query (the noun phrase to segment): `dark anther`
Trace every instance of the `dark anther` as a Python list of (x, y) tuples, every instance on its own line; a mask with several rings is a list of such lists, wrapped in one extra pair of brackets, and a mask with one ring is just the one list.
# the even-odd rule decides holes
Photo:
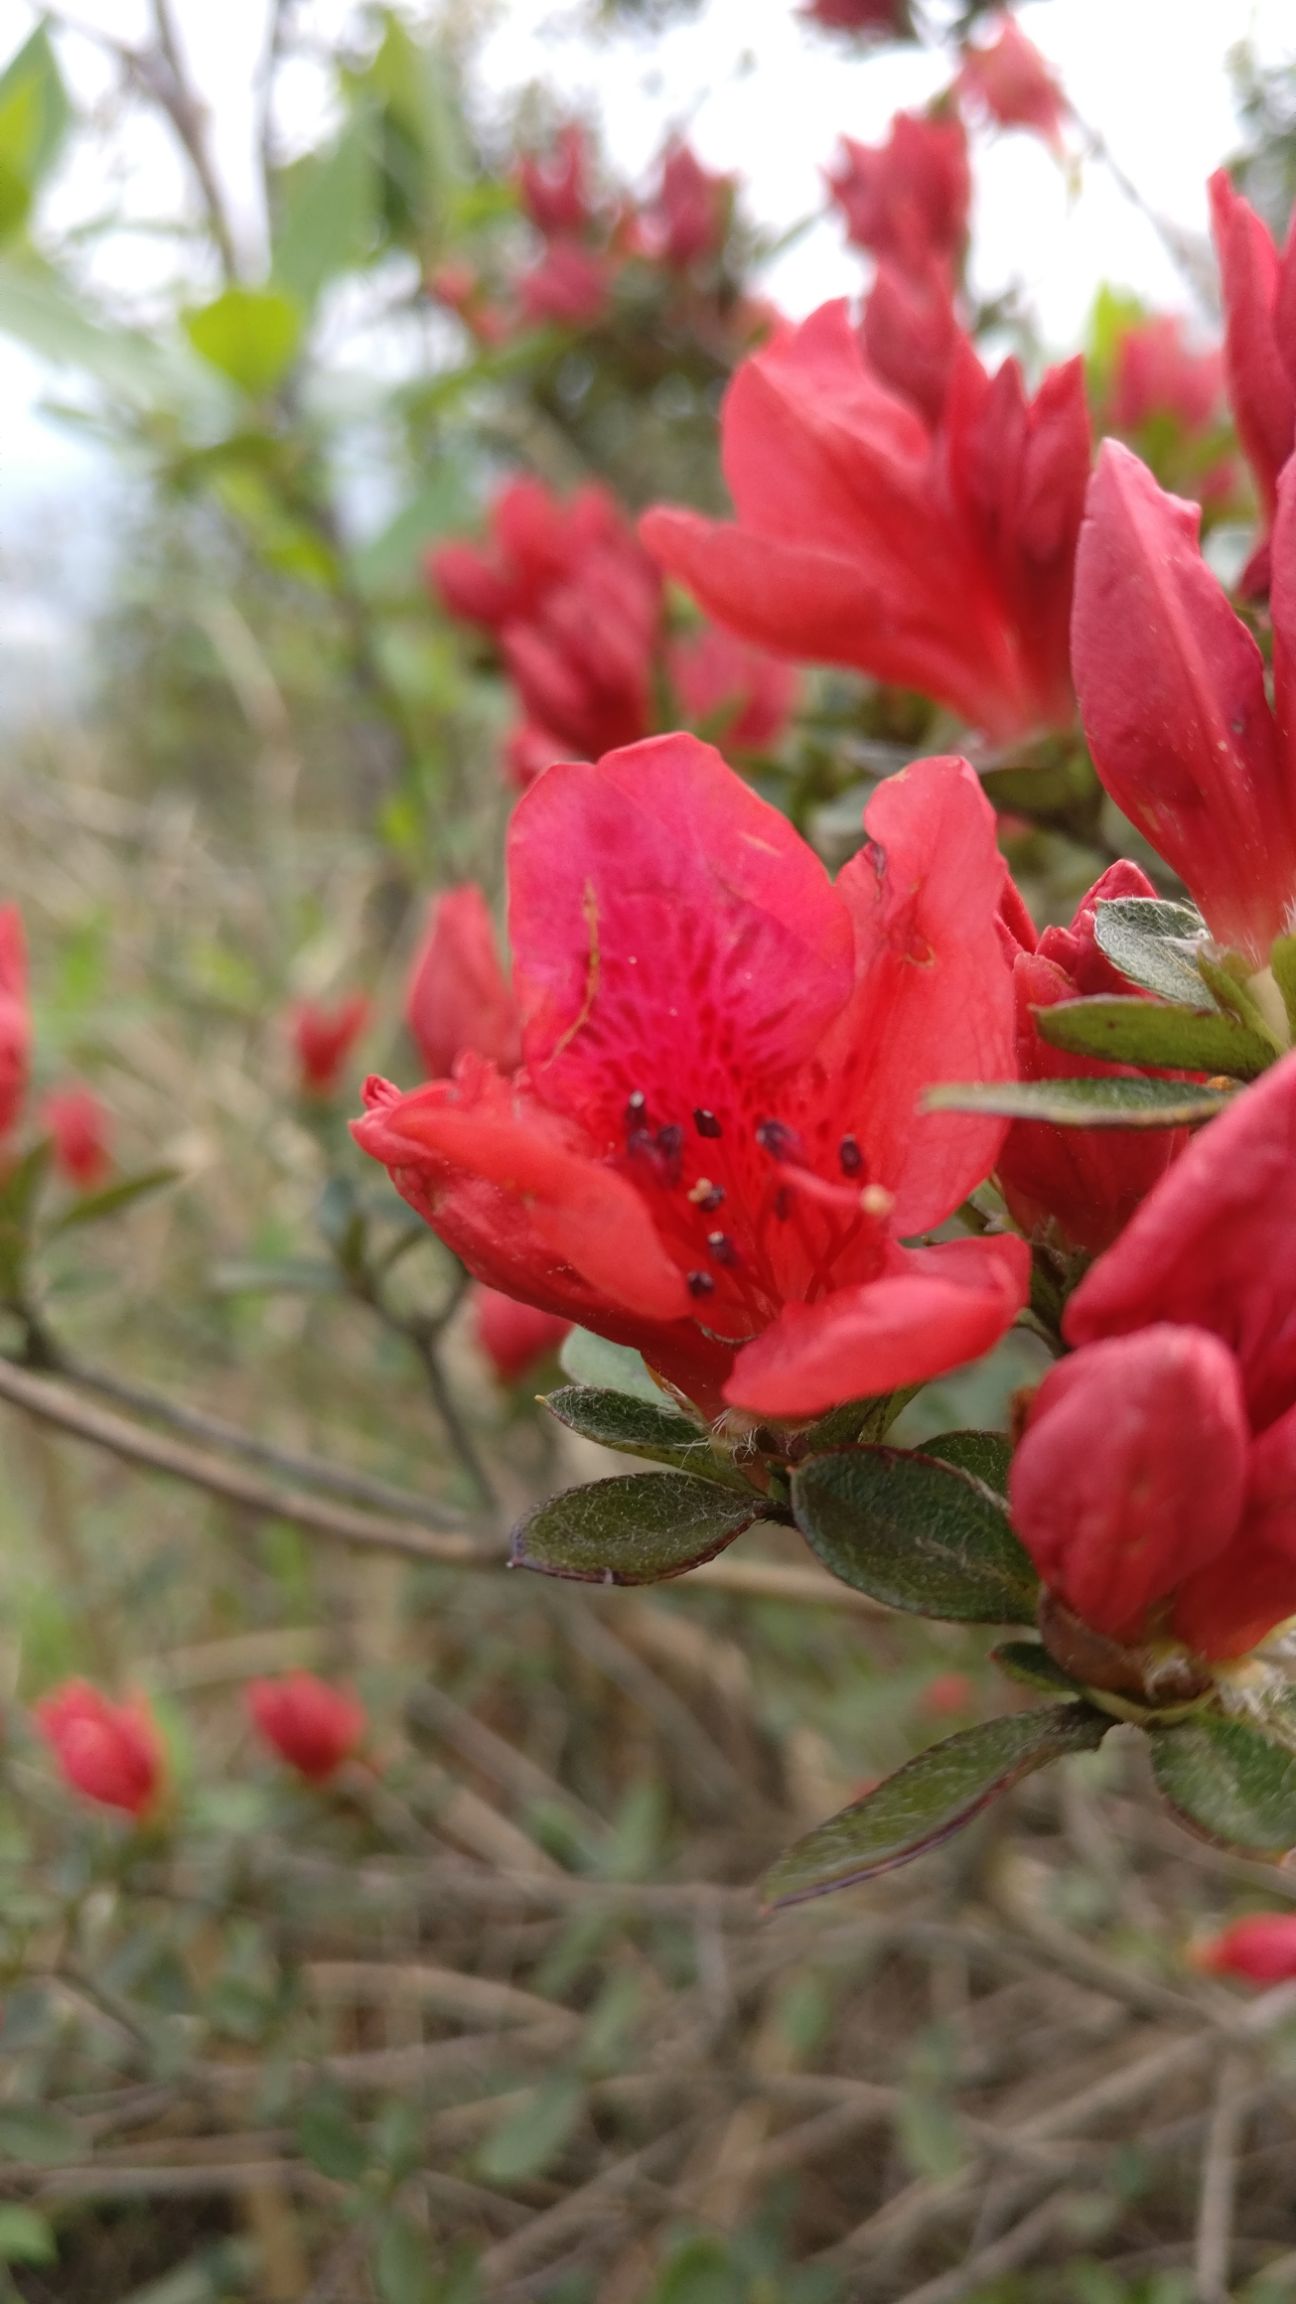
[(696, 1298), (708, 1296), (714, 1292), (715, 1282), (711, 1275), (703, 1271), (692, 1271), (687, 1276), (687, 1284), (690, 1294)]
[(707, 1234), (707, 1245), (716, 1262), (726, 1266), (736, 1261), (736, 1253), (733, 1242), (728, 1235), (721, 1231), (715, 1231)]
[(854, 1135), (849, 1132), (842, 1137), (839, 1147), (839, 1160), (842, 1171), (846, 1176), (855, 1177), (862, 1172), (864, 1165), (864, 1156)]
[(646, 1110), (646, 1097), (643, 1091), (635, 1091), (629, 1096), (625, 1110), (625, 1124), (628, 1130), (638, 1129), (643, 1122)]
[(698, 1201), (698, 1205), (703, 1212), (715, 1212), (724, 1202), (726, 1195), (724, 1187), (714, 1184)]
[(780, 1186), (776, 1191), (773, 1202), (773, 1213), (778, 1222), (786, 1221), (792, 1212), (793, 1198), (790, 1188), (786, 1186)]
[(655, 1149), (653, 1139), (649, 1131), (641, 1126), (630, 1130), (627, 1137), (627, 1150), (632, 1157), (643, 1157), (652, 1153)]
[(669, 1124), (656, 1132), (656, 1145), (663, 1157), (669, 1160), (675, 1159), (682, 1149), (683, 1131), (678, 1124)]
[(795, 1131), (776, 1119), (765, 1119), (758, 1124), (755, 1132), (757, 1141), (774, 1160), (781, 1161), (794, 1157), (799, 1149), (799, 1141)]
[(722, 1134), (721, 1123), (714, 1113), (704, 1108), (695, 1108), (693, 1114), (694, 1123), (698, 1134), (705, 1138), (719, 1138)]

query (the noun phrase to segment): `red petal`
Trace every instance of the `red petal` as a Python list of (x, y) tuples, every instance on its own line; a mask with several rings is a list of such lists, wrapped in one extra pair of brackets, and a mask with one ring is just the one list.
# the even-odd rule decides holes
[(1296, 1399), (1296, 1056), (1286, 1056), (1200, 1133), (1136, 1213), (1118, 1241), (1090, 1270), (1071, 1299), (1064, 1324), (1073, 1345), (1126, 1333), (1154, 1321), (1186, 1322), (1209, 1330), (1228, 1344), (1240, 1361), (1253, 1422), (1263, 1427)]
[(1280, 289), (1280, 259), (1267, 227), (1221, 169), (1209, 180), (1212, 225), (1220, 267), (1225, 310), (1225, 364), (1230, 399), (1243, 448), (1260, 489), (1267, 513), (1272, 517), (1278, 476), (1292, 449), (1296, 423), (1296, 382), (1284, 361), (1274, 320)]
[(740, 1351), (724, 1394), (729, 1403), (756, 1414), (793, 1417), (815, 1415), (847, 1400), (879, 1395), (932, 1378), (979, 1356), (999, 1340), (1024, 1304), (1029, 1282), (1029, 1252), (1024, 1241), (1006, 1237), (962, 1240), (914, 1251), (895, 1251), (891, 1269), (878, 1280), (838, 1291), (813, 1304), (789, 1304), (770, 1328)]
[(1197, 541), (1200, 508), (1164, 494), (1136, 456), (1110, 440), (1104, 447), (1090, 491), (1077, 565), (1072, 659), (1085, 728), (1102, 781), (1121, 809), (1183, 878), (1217, 936), (1263, 963), (1296, 891), (1296, 812), (1266, 699), (1261, 654), (1202, 559)]

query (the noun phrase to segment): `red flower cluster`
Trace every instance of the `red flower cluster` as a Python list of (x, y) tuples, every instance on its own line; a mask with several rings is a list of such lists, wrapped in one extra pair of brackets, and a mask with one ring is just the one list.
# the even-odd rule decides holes
[(845, 665), (933, 696), (1003, 742), (1070, 721), (1073, 707), (1067, 645), (1074, 559), (1089, 465), (1089, 430), (1080, 362), (1051, 370), (1030, 401), (1015, 361), (989, 376), (966, 339), (957, 341), (938, 428), (878, 379), (843, 302), (826, 305), (799, 328), (786, 328), (741, 366), (727, 396), (722, 421), (724, 467), (738, 518), (732, 526), (664, 506), (647, 514), (640, 530), (659, 563), (691, 589), (707, 613), (758, 645), (805, 660)]
[(795, 702), (796, 674), (722, 632), (701, 633), (667, 646), (660, 575), (607, 491), (590, 485), (565, 502), (532, 478), (508, 483), (491, 506), (489, 540), (482, 548), (460, 541), (438, 547), (428, 558), (428, 580), (446, 611), (492, 635), (518, 697), (523, 717), (507, 745), (512, 778), (521, 788), (558, 758), (590, 758), (640, 739), (652, 731), (660, 676), (668, 673), (689, 713), (741, 749), (774, 742)]
[(987, 1348), (1013, 1320), (1025, 1289), (1026, 1247), (1008, 1238), (906, 1246), (948, 1216), (993, 1164), (1003, 1125), (980, 1118), (918, 1115), (923, 1088), (939, 1076), (1005, 1077), (1011, 1068), (1012, 991), (995, 919), (1004, 880), (989, 809), (964, 762), (928, 761), (882, 787), (867, 810), (868, 845), (834, 884), (784, 817), (754, 796), (709, 748), (680, 735), (548, 772), (519, 805), (510, 837), (510, 918), (524, 1063), (511, 1079), (474, 1057), (461, 1058), (452, 1077), (403, 1096), (386, 1081), (371, 1081), (356, 1138), (481, 1281), (644, 1351), (651, 1364), (709, 1411), (723, 1400), (765, 1416), (809, 1416), (839, 1400), (918, 1381)]
[(884, 144), (871, 148), (844, 136), (842, 156), (827, 182), (852, 244), (896, 266), (901, 272), (922, 275), (933, 259), (952, 275), (961, 264), (967, 237), (972, 185), (965, 130), (956, 110), (927, 114), (896, 113)]
[(1004, 12), (996, 20), (993, 38), (983, 43), (968, 43), (957, 80), (960, 93), (985, 112), (996, 125), (1007, 128), (1020, 127), (1034, 132), (1054, 149), (1061, 151), (1061, 132), (1069, 111), (1064, 95), (1043, 57), (1012, 16)]
[(1084, 1623), (1124, 1646), (1169, 1637), (1210, 1660), (1242, 1656), (1296, 1609), (1296, 1329), (1289, 1286), (1296, 1242), (1296, 1056), (1288, 1056), (1193, 1141), (1072, 1296), (1063, 1325), (1073, 1351), (1040, 1386), (1012, 1472), (1012, 1502), (1018, 1527), (1047, 1584)]

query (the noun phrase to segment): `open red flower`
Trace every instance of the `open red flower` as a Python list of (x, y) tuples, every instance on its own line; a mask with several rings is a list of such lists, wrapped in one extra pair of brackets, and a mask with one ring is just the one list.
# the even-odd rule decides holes
[(952, 271), (960, 263), (967, 235), (972, 186), (965, 131), (956, 111), (924, 115), (901, 112), (893, 117), (886, 142), (873, 148), (843, 136), (841, 158), (827, 180), (834, 201), (844, 218), (849, 240), (856, 246), (894, 263), (902, 270), (922, 272), (934, 257)]
[(938, 1078), (1011, 1076), (1011, 985), (994, 918), (1004, 878), (989, 807), (966, 762), (925, 761), (879, 788), (866, 813), (869, 843), (833, 883), (799, 835), (697, 739), (671, 735), (583, 764), (553, 767), (519, 803), (510, 832), (510, 930), (523, 1026), (523, 1066), (511, 1081), (476, 1060), (412, 1096), (371, 1081), (356, 1138), (480, 1280), (643, 1351), (652, 1365), (710, 1411), (723, 1400), (761, 1415), (804, 1417), (850, 1397), (888, 1392), (978, 1355), (1003, 1333), (1023, 1301), (1025, 1243), (996, 1238), (907, 1246), (950, 1215), (993, 1164), (1003, 1126), (981, 1117), (919, 1114), (923, 1090)]
[(46, 1095), (41, 1106), (41, 1120), (51, 1136), (54, 1164), (61, 1176), (80, 1192), (94, 1191), (112, 1170), (111, 1119), (101, 1100), (86, 1083), (72, 1082)]
[(10, 1134), (19, 1116), (29, 1080), (31, 1048), (31, 1021), (28, 994), (26, 943), (21, 915), (16, 905), (0, 906), (0, 1141)]
[(1074, 1352), (1050, 1372), (1038, 1392), (1010, 1475), (1014, 1516), (1047, 1585), (1091, 1628), (1123, 1644), (1170, 1636), (1210, 1660), (1242, 1656), (1296, 1610), (1296, 1058), (1287, 1056), (1200, 1133), (1139, 1208), (1115, 1245), (1093, 1265), (1070, 1301), (1063, 1325)]
[(1225, 368), (1238, 434), (1259, 491), (1267, 527), (1276, 512), (1279, 477), (1296, 444), (1296, 216), (1280, 252), (1266, 226), (1222, 169), (1209, 181), (1213, 229), (1220, 268), (1225, 317)]
[(267, 1744), (311, 1783), (326, 1782), (362, 1744), (368, 1725), (364, 1707), (351, 1693), (334, 1687), (308, 1671), (296, 1670), (276, 1679), (251, 1682), (246, 1691), (247, 1708), (258, 1731)]
[(999, 126), (1031, 129), (1057, 151), (1061, 145), (1061, 131), (1069, 107), (1046, 61), (1012, 16), (1005, 13), (995, 20), (994, 36), (987, 42), (967, 45), (958, 77), (959, 90), (980, 105)]
[(483, 891), (474, 883), (465, 883), (434, 898), (429, 906), (426, 926), (415, 957), (406, 996), (405, 1020), (431, 1079), (449, 1075), (462, 1052), (471, 1051), (496, 1063), (504, 1072), (514, 1068), (520, 1056), (520, 1033), (515, 1003), (499, 954), (494, 927)]
[(84, 1680), (72, 1680), (55, 1689), (35, 1706), (35, 1717), (67, 1785), (95, 1804), (118, 1808), (137, 1818), (147, 1813), (160, 1797), (165, 1781), (165, 1755), (158, 1728), (146, 1700), (138, 1696), (117, 1704)]
[(1296, 466), (1283, 486), (1273, 541), (1274, 712), (1267, 701), (1261, 652), (1200, 555), (1200, 508), (1162, 492), (1142, 462), (1116, 442), (1105, 443), (1091, 486), (1078, 554), (1072, 652), (1081, 715), (1099, 775), (1117, 805), (1184, 881), (1216, 938), (1263, 967), (1275, 938), (1290, 925), (1296, 898)]
[(1032, 402), (1012, 360), (991, 379), (964, 338), (957, 347), (939, 431), (873, 374), (844, 301), (825, 305), (800, 327), (784, 329), (740, 367), (727, 395), (722, 422), (724, 467), (738, 519), (729, 526), (681, 509), (656, 507), (640, 523), (646, 546), (717, 621), (778, 654), (842, 665), (930, 694), (1000, 741), (1070, 721), (1073, 707), (1067, 648), (1074, 556), (1088, 474), (1089, 432), (1080, 362), (1049, 371)]
[(307, 1097), (323, 1100), (337, 1093), (344, 1079), (347, 1060), (370, 1020), (370, 1004), (362, 994), (351, 994), (331, 1004), (310, 1000), (299, 1001), (290, 1013), (289, 1028), (298, 1067), (300, 1093)]
[[(1094, 1254), (1112, 1244), (1135, 1209), (1188, 1142), (1187, 1131), (1086, 1129), (1019, 1121), (1011, 1126), (998, 1161), (998, 1179), (1014, 1220), (1030, 1235), (1053, 1221), (1069, 1244)], [(1082, 996), (1109, 994), (1129, 996), (1137, 991), (1107, 960), (1095, 942), (1096, 905), (1121, 897), (1154, 898), (1156, 889), (1137, 865), (1122, 860), (1111, 866), (1081, 899), (1070, 928), (1049, 927), (1014, 959), (1018, 1064), (1023, 1080), (1139, 1076), (1137, 1068), (1066, 1053), (1041, 1038), (1034, 1011)]]

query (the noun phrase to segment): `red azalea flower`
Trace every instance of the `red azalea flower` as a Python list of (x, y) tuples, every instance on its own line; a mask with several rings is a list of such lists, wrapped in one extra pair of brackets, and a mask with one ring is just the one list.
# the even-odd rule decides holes
[(517, 1300), (479, 1282), (474, 1284), (469, 1295), (470, 1315), (474, 1339), (501, 1382), (512, 1386), (559, 1351), (572, 1323), (553, 1314)]
[(0, 906), (0, 1141), (9, 1135), (18, 1119), (27, 1089), (30, 1068), (31, 1023), (28, 994), (26, 943), (21, 915), (16, 905)]
[(795, 667), (740, 640), (718, 626), (705, 625), (677, 639), (668, 651), (668, 672), (688, 719), (717, 744), (744, 752), (762, 752), (776, 745), (794, 712), (800, 679)]
[(994, 918), (1004, 877), (989, 807), (966, 762), (928, 760), (881, 786), (866, 811), (870, 843), (833, 884), (801, 837), (698, 740), (677, 734), (545, 774), (518, 805), (510, 832), (510, 921), (525, 1059), (513, 1081), (465, 1058), (453, 1078), (408, 1095), (371, 1081), (355, 1136), (480, 1280), (645, 1352), (651, 1364), (710, 1411), (724, 1400), (758, 1414), (805, 1417), (844, 1399), (889, 1391), (975, 1356), (999, 1338), (1021, 1305), (1028, 1259), (1022, 1241), (1000, 1238), (905, 1246), (949, 1215), (994, 1162), (1003, 1127), (979, 1117), (918, 1114), (923, 1089), (938, 1078), (1010, 1076), (1011, 988)]
[(34, 1707), (35, 1717), (67, 1785), (94, 1803), (121, 1809), (138, 1819), (151, 1809), (161, 1794), (165, 1779), (165, 1756), (159, 1731), (146, 1700), (138, 1696), (117, 1704), (83, 1680), (72, 1680), (55, 1689)]
[(1063, 1324), (1073, 1351), (1041, 1384), (1010, 1476), (1014, 1517), (1047, 1585), (1091, 1628), (1122, 1643), (1170, 1635), (1209, 1659), (1243, 1656), (1296, 1607), (1296, 1056), (1288, 1055), (1196, 1137), (1072, 1296)]
[(1185, 882), (1215, 936), (1262, 968), (1275, 938), (1288, 927), (1296, 894), (1296, 689), (1296, 466), (1282, 489), (1273, 543), (1274, 713), (1266, 700), (1263, 657), (1199, 553), (1200, 508), (1164, 493), (1135, 455), (1107, 441), (1091, 486), (1078, 555), (1072, 653), (1082, 719), (1099, 775), (1118, 806)]
[(953, 268), (960, 263), (967, 236), (971, 191), (966, 135), (956, 111), (937, 115), (895, 114), (885, 144), (870, 147), (843, 136), (841, 158), (826, 178), (833, 200), (841, 212), (852, 244), (919, 276), (934, 258)]
[(55, 1167), (62, 1176), (80, 1192), (95, 1191), (111, 1170), (111, 1120), (101, 1100), (87, 1084), (76, 1082), (46, 1095), (41, 1106), (41, 1119), (52, 1140)]
[(503, 1072), (515, 1068), (520, 1056), (520, 1030), (514, 1000), (500, 959), (489, 908), (480, 886), (468, 883), (444, 892), (430, 902), (424, 933), (416, 954), (406, 995), (405, 1020), (431, 1079), (450, 1075), (460, 1054), (470, 1050), (496, 1063)]
[(523, 209), (537, 229), (547, 238), (579, 233), (594, 220), (590, 183), (590, 151), (586, 132), (579, 123), (569, 123), (559, 131), (547, 156), (524, 155), (514, 173)]
[(517, 283), (524, 316), (534, 324), (549, 323), (575, 329), (588, 328), (604, 316), (610, 300), (614, 271), (608, 256), (570, 238), (555, 238), (548, 243), (544, 255)]
[(331, 1005), (316, 1001), (300, 1001), (290, 1013), (290, 1033), (298, 1065), (300, 1094), (317, 1100), (335, 1095), (342, 1083), (349, 1056), (369, 1023), (370, 1005), (363, 995), (351, 994)]
[(306, 1779), (317, 1784), (327, 1781), (363, 1742), (368, 1726), (365, 1709), (352, 1694), (333, 1687), (310, 1672), (298, 1669), (279, 1678), (252, 1682), (245, 1691), (248, 1710), (262, 1739)]
[(873, 286), (865, 302), (861, 338), (868, 364), (880, 381), (913, 405), (931, 432), (936, 432), (944, 415), (951, 380), (964, 337), (957, 316), (948, 267), (934, 258), (923, 271), (903, 269), (886, 260), (879, 261)]
[(1222, 169), (1210, 179), (1212, 217), (1225, 311), (1225, 370), (1239, 438), (1259, 491), (1267, 526), (1273, 522), (1277, 504), (1279, 477), (1296, 444), (1296, 216), (1280, 253), (1265, 225)]
[(669, 144), (663, 156), (659, 188), (641, 216), (639, 239), (642, 252), (672, 270), (683, 271), (721, 252), (728, 234), (734, 195), (734, 178), (706, 170), (686, 143), (677, 140)]
[(661, 619), (661, 579), (610, 495), (598, 487), (587, 487), (566, 503), (535, 481), (522, 480), (505, 487), (491, 508), (491, 539), (485, 548), (458, 543), (440, 548), (429, 560), (429, 579), (449, 612), (494, 634), (524, 710), (524, 726), (509, 739), (508, 767), (513, 780), (524, 784), (557, 756), (591, 757), (646, 735), (651, 724), (653, 670)]
[(844, 301), (827, 305), (744, 362), (729, 390), (723, 416), (723, 456), (738, 521), (726, 526), (685, 510), (655, 507), (640, 524), (646, 546), (716, 620), (776, 653), (854, 668), (935, 697), (1001, 742), (1070, 720), (1073, 709), (1067, 647), (1074, 555), (1088, 473), (1089, 434), (1080, 361), (1050, 371), (1030, 402), (1015, 361), (990, 378), (965, 339), (956, 348), (942, 426), (934, 437), (915, 410), (872, 375)]
[[(1011, 1126), (999, 1158), (997, 1176), (1014, 1220), (1030, 1235), (1055, 1222), (1071, 1245), (1094, 1254), (1112, 1244), (1142, 1199), (1188, 1144), (1187, 1130), (1119, 1131), (1060, 1127), (1020, 1120)], [(1023, 1080), (1139, 1076), (1138, 1068), (1069, 1054), (1044, 1041), (1035, 1025), (1035, 1011), (1076, 997), (1104, 994), (1135, 995), (1138, 991), (1104, 957), (1095, 939), (1095, 906), (1119, 897), (1155, 897), (1156, 889), (1137, 865), (1122, 860), (1111, 866), (1081, 899), (1070, 928), (1049, 927), (1017, 953), (1014, 964), (1018, 1065)]]
[(1195, 349), (1186, 342), (1183, 318), (1176, 314), (1161, 314), (1134, 323), (1122, 331), (1116, 350), (1109, 408), (1111, 423), (1122, 432), (1136, 432), (1157, 417), (1169, 417), (1188, 436), (1211, 431), (1223, 414), (1223, 356), (1218, 348)]
[(1193, 1965), (1209, 1973), (1234, 1976), (1258, 1985), (1270, 1986), (1296, 1978), (1296, 1910), (1281, 1913), (1255, 1914), (1237, 1920), (1214, 1937), (1193, 1947)]
[(807, 0), (800, 12), (805, 19), (824, 28), (878, 36), (907, 37), (911, 29), (908, 8), (904, 0)]
[(983, 45), (968, 45), (956, 82), (961, 92), (980, 104), (999, 126), (1031, 129), (1056, 151), (1061, 149), (1061, 130), (1069, 109), (1061, 90), (1045, 59), (1009, 14), (997, 18), (995, 36)]

